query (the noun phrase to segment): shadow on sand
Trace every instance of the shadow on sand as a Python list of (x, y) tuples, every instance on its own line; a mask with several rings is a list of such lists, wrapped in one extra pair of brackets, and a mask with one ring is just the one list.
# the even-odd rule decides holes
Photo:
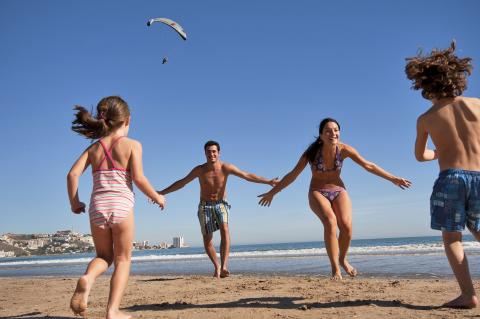
[(23, 314), (18, 315), (2, 317), (0, 317), (0, 319), (74, 319), (75, 317), (54, 316), (44, 315), (43, 316), (41, 312), (33, 312), (29, 313)]
[(415, 310), (432, 310), (442, 308), (439, 306), (427, 306), (415, 305), (404, 303), (398, 300), (366, 300), (344, 301), (320, 303), (294, 303), (304, 299), (300, 297), (264, 297), (262, 298), (246, 298), (236, 301), (221, 303), (195, 305), (185, 302), (180, 302), (170, 303), (166, 302), (158, 304), (136, 305), (125, 308), (125, 310), (136, 311), (174, 310), (197, 309), (210, 309), (233, 308), (253, 308), (290, 309), (314, 309), (344, 307), (375, 306), (380, 307), (405, 308)]

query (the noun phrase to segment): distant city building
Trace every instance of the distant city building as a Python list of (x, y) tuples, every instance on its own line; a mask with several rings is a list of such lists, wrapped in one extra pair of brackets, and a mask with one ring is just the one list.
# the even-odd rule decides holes
[(2, 250), (0, 250), (0, 258), (13, 257), (15, 257), (15, 253), (12, 251), (8, 251), (6, 252)]
[(183, 236), (178, 236), (180, 237), (173, 237), (173, 248), (180, 248), (185, 247), (184, 238)]

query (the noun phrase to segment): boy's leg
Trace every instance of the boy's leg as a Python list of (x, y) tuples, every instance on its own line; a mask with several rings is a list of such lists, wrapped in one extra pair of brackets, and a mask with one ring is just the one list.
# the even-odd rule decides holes
[(228, 223), (223, 223), (220, 225), (221, 243), (221, 253), (220, 251), (221, 257), (221, 264), (220, 277), (223, 278), (227, 277), (230, 275), (227, 264), (228, 264), (228, 260), (230, 248), (230, 237), (229, 232)]
[(89, 264), (84, 275), (78, 280), (76, 288), (71, 300), (70, 306), (74, 313), (82, 316), (86, 316), (86, 312), (89, 293), (97, 277), (107, 270), (113, 261), (113, 244), (111, 230), (108, 228), (103, 229), (94, 225), (91, 225), (91, 231), (96, 252), (96, 256)]
[(467, 258), (464, 252), (461, 240), (462, 240), (462, 232), (453, 232), (443, 231), (442, 233), (446, 255), (459, 285), (461, 290), (461, 295), (447, 303), (444, 304), (445, 307), (462, 308), (473, 308), (477, 306), (478, 302), (472, 282), (469, 270)]
[(214, 273), (214, 277), (219, 278), (220, 276), (220, 266), (218, 262), (217, 256), (215, 248), (213, 244), (213, 234), (211, 233), (209, 234), (202, 234), (203, 236), (203, 241), (206, 254), (207, 254), (211, 261), (214, 265), (215, 271)]
[(112, 236), (114, 244), (114, 261), (115, 269), (111, 277), (109, 298), (107, 308), (107, 318), (128, 318), (132, 317), (123, 313), (119, 309), (121, 300), (128, 283), (131, 261), (132, 244), (134, 233), (134, 216), (133, 211), (120, 223), (112, 225)]

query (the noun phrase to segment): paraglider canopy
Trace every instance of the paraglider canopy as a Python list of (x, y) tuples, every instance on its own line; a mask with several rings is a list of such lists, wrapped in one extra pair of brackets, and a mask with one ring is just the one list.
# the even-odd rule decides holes
[(187, 40), (187, 36), (184, 30), (179, 24), (174, 21), (167, 18), (152, 18), (147, 21), (147, 26), (151, 26), (153, 23), (160, 22), (170, 26), (172, 28), (178, 33), (183, 40)]

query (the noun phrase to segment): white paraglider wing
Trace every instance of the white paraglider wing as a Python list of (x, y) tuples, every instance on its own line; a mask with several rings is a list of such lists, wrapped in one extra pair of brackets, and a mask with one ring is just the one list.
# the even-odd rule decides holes
[(151, 26), (153, 23), (160, 22), (168, 25), (172, 28), (180, 35), (183, 40), (187, 40), (187, 36), (184, 30), (179, 24), (172, 20), (167, 18), (153, 18), (149, 20), (148, 19), (147, 26)]

